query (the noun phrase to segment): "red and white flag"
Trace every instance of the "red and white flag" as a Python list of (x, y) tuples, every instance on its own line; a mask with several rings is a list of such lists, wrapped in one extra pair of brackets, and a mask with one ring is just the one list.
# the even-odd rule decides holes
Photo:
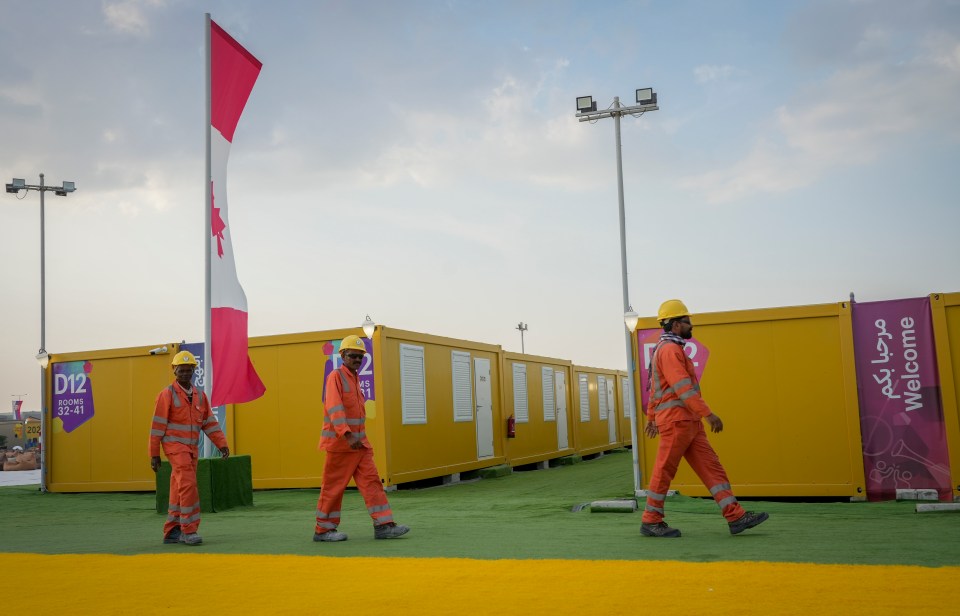
[(246, 297), (237, 277), (229, 223), (226, 184), (227, 163), (235, 129), (263, 64), (207, 16), (209, 23), (209, 116), (210, 120), (207, 156), (210, 186), (210, 192), (207, 257), (208, 266), (209, 328), (207, 333), (212, 391), (208, 389), (212, 406), (251, 401), (263, 395), (265, 389), (248, 356), (248, 311)]
[(21, 412), (22, 400), (16, 400), (12, 402), (12, 407), (14, 418), (19, 421), (21, 418)]

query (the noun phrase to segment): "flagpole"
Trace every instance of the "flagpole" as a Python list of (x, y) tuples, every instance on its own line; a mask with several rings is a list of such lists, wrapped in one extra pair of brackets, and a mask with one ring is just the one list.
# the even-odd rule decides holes
[[(204, 317), (205, 329), (203, 389), (208, 400), (211, 400), (213, 377), (213, 369), (211, 355), (212, 336), (211, 331), (211, 259), (212, 175), (211, 149), (212, 99), (211, 17), (210, 13), (205, 13), (204, 21), (205, 57), (205, 178), (204, 186), (205, 204), (205, 222), (203, 231), (204, 241), (205, 275), (205, 298)], [(212, 455), (212, 443), (204, 437), (204, 457)], [(226, 426), (222, 424), (221, 428), (226, 434)]]

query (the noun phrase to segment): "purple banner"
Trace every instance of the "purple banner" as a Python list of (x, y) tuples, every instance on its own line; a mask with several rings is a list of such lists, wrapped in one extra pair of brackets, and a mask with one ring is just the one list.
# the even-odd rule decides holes
[[(366, 353), (358, 370), (358, 378), (361, 392), (368, 403), (368, 415), (371, 407), (370, 403), (375, 401), (373, 341), (368, 338), (360, 337), (366, 349)], [(331, 372), (339, 368), (342, 364), (339, 351), (342, 340), (334, 340), (324, 344), (322, 350), (326, 358), (324, 365), (324, 374), (321, 388), (325, 390), (326, 378)], [(322, 391), (322, 396), (326, 393)]]
[(53, 365), (53, 380), (52, 417), (61, 419), (64, 431), (69, 433), (90, 419), (94, 416), (94, 408), (91, 377), (92, 367), (91, 362), (78, 361), (74, 362), (58, 363)]
[(852, 315), (864, 464), (868, 499), (873, 500), (896, 499), (896, 489), (937, 489), (941, 500), (951, 500), (951, 481), (948, 450), (941, 401), (929, 297), (852, 304)]
[[(638, 410), (638, 416), (645, 416), (649, 395), (649, 367), (653, 352), (664, 330), (659, 329), (638, 329), (635, 333), (637, 337), (637, 347), (639, 351), (640, 364), (638, 374), (640, 381), (642, 403)], [(684, 346), (684, 350), (693, 363), (695, 372), (698, 382), (701, 381), (710, 353), (709, 349), (700, 341), (695, 338), (690, 338)]]

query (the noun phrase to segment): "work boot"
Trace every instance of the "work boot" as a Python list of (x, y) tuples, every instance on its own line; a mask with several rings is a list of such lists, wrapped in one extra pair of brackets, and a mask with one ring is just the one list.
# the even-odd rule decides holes
[(348, 540), (348, 535), (344, 533), (334, 530), (321, 533), (315, 533), (313, 539), (316, 542), (336, 542)]
[(179, 542), (184, 544), (193, 546), (202, 544), (202, 539), (200, 535), (196, 533), (185, 533), (180, 536)]
[(389, 523), (381, 525), (374, 525), (375, 535), (375, 539), (390, 539), (397, 538), (409, 532), (410, 528), (406, 526), (393, 523)]
[(175, 544), (179, 543), (182, 533), (180, 527), (176, 527), (164, 536), (163, 543), (166, 544)]
[(681, 537), (681, 530), (669, 527), (665, 522), (662, 521), (656, 524), (642, 523), (640, 531), (643, 536), (670, 538)]
[(756, 513), (752, 512), (747, 512), (737, 520), (729, 523), (730, 533), (735, 535), (754, 527), (760, 524), (768, 519), (769, 515), (764, 512), (760, 512)]

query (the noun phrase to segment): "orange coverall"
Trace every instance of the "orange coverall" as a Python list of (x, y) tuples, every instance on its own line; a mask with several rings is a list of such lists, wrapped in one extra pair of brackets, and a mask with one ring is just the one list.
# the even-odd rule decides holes
[(701, 396), (692, 361), (688, 358), (681, 345), (673, 342), (661, 340), (654, 352), (651, 364), (650, 394), (646, 412), (649, 421), (655, 421), (659, 432), (660, 442), (654, 468), (650, 480), (642, 522), (652, 524), (662, 522), (664, 515), (664, 502), (671, 483), (677, 472), (681, 458), (685, 458), (714, 498), (728, 522), (737, 521), (745, 512), (733, 494), (725, 470), (708, 440), (701, 419), (713, 413)]
[[(373, 450), (365, 434), (365, 399), (360, 389), (358, 375), (343, 365), (328, 375), (325, 386), (325, 412), (324, 423), (318, 450), (326, 450), (326, 458), (317, 508), (315, 534), (335, 530), (340, 523), (342, 498), (350, 479), (354, 479), (375, 525), (387, 524), (393, 521), (392, 511), (389, 504), (373, 459)], [(362, 448), (351, 450), (347, 436), (350, 431), (360, 437)]]
[(227, 446), (226, 439), (203, 391), (194, 386), (192, 400), (176, 381), (158, 394), (149, 440), (150, 456), (159, 456), (161, 447), (172, 467), (170, 485), (168, 515), (163, 530), (165, 536), (178, 526), (184, 534), (196, 533), (200, 523), (200, 502), (196, 479), (199, 440), (201, 429), (219, 449)]

